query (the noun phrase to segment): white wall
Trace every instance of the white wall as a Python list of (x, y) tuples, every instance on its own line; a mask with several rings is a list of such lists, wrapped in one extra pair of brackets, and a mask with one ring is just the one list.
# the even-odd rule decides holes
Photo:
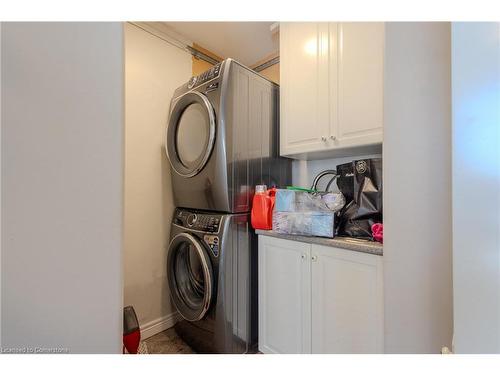
[(453, 317), (452, 306), (451, 193), (451, 97), (450, 66), (450, 23), (386, 23), (386, 34), (384, 113), (384, 287), (385, 309), (385, 352), (390, 353), (438, 353), (442, 346), (451, 346)]
[(123, 145), (123, 28), (121, 23), (3, 23), (1, 38), (2, 127), (1, 152), (2, 201), (1, 225), (2, 237), (2, 348), (23, 347), (66, 348), (72, 353), (121, 353), (122, 317), (122, 263)]
[(452, 27), (453, 147), (453, 248), (454, 302), (454, 348), (456, 353), (500, 353), (500, 23), (454, 23)]
[(171, 220), (174, 208), (169, 165), (163, 146), (165, 128), (167, 124), (169, 104), (175, 89), (187, 81), (191, 75), (192, 65), (191, 55), (130, 24), (125, 24), (126, 117), (125, 136), (125, 204), (124, 223), (125, 227), (124, 248), (124, 304), (133, 306), (137, 314), (143, 331), (141, 336), (146, 337), (167, 328), (173, 324), (173, 313), (175, 309), (171, 304), (166, 276), (166, 257), (169, 240)]

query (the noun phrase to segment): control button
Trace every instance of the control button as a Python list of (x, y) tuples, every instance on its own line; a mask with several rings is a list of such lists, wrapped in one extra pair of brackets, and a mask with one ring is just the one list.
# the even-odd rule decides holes
[(197, 81), (197, 77), (193, 76), (193, 78), (192, 76), (188, 82), (188, 87), (187, 85), (188, 89), (189, 89), (193, 88)]
[(192, 226), (196, 223), (197, 219), (197, 215), (195, 214), (190, 214), (187, 218), (187, 222), (188, 226)]

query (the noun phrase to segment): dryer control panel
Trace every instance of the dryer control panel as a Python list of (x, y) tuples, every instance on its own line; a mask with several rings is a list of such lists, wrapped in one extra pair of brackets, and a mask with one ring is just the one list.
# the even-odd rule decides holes
[(193, 230), (210, 233), (218, 233), (219, 231), (222, 220), (222, 215), (207, 214), (199, 212), (185, 211), (177, 209), (175, 213), (174, 222), (177, 225)]
[(214, 66), (210, 69), (204, 72), (197, 76), (194, 76), (189, 80), (187, 85), (188, 89), (192, 89), (193, 87), (198, 86), (208, 81), (218, 77), (220, 73), (221, 67), (221, 63), (218, 63), (218, 64)]

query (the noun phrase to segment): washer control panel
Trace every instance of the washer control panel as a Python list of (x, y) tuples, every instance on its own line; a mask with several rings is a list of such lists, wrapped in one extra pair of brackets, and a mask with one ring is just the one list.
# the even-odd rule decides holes
[(185, 227), (189, 229), (205, 232), (212, 233), (218, 233), (222, 220), (222, 215), (207, 214), (199, 212), (185, 211), (178, 209), (175, 211), (174, 222), (177, 225)]

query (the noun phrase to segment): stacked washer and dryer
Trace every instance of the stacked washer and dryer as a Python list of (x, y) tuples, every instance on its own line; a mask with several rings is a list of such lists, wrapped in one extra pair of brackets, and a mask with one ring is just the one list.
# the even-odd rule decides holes
[(176, 331), (195, 351), (203, 353), (245, 353), (256, 351), (258, 336), (257, 276), (257, 238), (250, 224), (250, 213), (255, 185), (282, 186), (289, 184), (291, 179), (291, 160), (279, 158), (279, 86), (232, 59), (227, 59), (200, 75), (192, 78), (184, 85), (177, 89), (171, 102), (165, 144), (168, 158), (170, 162), (175, 205), (167, 263), (167, 273), (171, 298), (182, 318), (175, 326)]

